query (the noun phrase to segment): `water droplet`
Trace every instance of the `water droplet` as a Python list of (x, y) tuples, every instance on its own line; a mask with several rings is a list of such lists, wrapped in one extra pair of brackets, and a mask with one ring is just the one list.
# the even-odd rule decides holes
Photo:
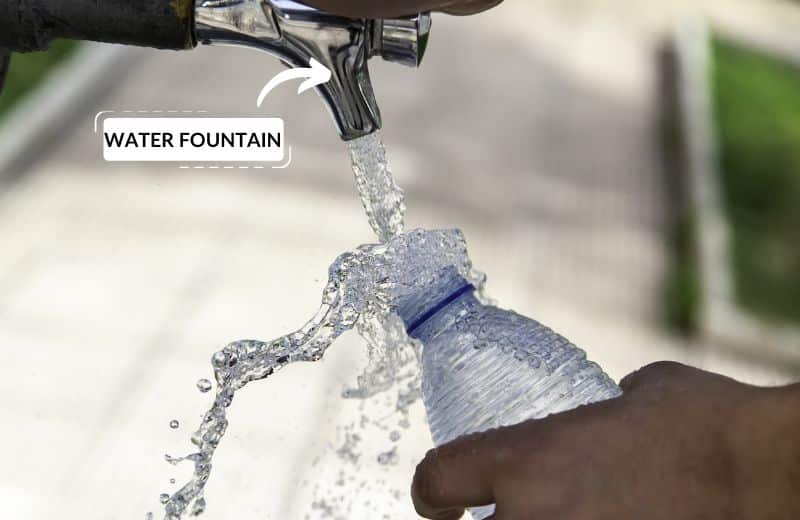
[(176, 465), (184, 459), (180, 457), (174, 457), (169, 454), (165, 454), (164, 457), (166, 461), (172, 465)]
[(206, 505), (205, 499), (202, 497), (198, 497), (195, 501), (192, 508), (192, 515), (197, 516), (201, 514), (205, 511)]
[(197, 387), (200, 392), (205, 393), (211, 390), (212, 386), (212, 384), (208, 379), (202, 378), (204, 379), (199, 379), (196, 384)]
[(386, 466), (391, 466), (396, 465), (398, 461), (397, 448), (395, 447), (390, 450), (390, 451), (379, 454), (378, 458), (377, 460), (379, 464)]
[(170, 421), (169, 426), (172, 429), (178, 429), (180, 425), (179, 421), (175, 419), (174, 419)]
[(169, 481), (170, 484), (174, 484), (176, 483), (176, 479), (174, 478), (170, 478)]
[(161, 504), (166, 504), (169, 500), (170, 498), (169, 494), (165, 493), (161, 493), (159, 496), (159, 500)]
[(153, 520), (153, 513), (151, 512), (147, 512), (145, 515), (145, 520)]
[(218, 351), (213, 354), (211, 359), (212, 365), (216, 368), (222, 368), (226, 365), (227, 357), (223, 351)]

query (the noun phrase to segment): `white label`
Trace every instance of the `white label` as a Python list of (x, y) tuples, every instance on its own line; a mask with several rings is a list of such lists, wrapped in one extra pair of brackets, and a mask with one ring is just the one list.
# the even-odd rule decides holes
[(103, 123), (103, 152), (105, 161), (232, 162), (283, 162), (285, 142), (283, 119), (277, 118), (133, 118), (106, 118)]

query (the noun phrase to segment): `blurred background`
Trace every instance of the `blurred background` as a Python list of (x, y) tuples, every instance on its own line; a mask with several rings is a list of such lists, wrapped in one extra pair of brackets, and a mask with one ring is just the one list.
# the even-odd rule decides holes
[[(374, 62), (371, 71), (384, 118), (383, 136), (396, 177), (407, 193), (408, 227), (460, 227), (467, 236), (472, 259), (489, 276), (489, 293), (504, 306), (536, 318), (573, 340), (617, 379), (649, 362), (670, 358), (758, 384), (773, 385), (800, 379), (800, 42), (800, 4), (771, 0), (664, 1), (602, 0), (507, 0), (501, 7), (472, 19), (436, 16), (427, 59), (419, 71)], [(7, 518), (139, 518), (158, 509), (158, 493), (174, 491), (191, 469), (166, 465), (162, 454), (187, 454), (189, 438), (211, 398), (196, 391), (195, 380), (211, 376), (209, 354), (235, 339), (275, 337), (298, 328), (316, 309), (330, 262), (341, 252), (374, 240), (354, 188), (347, 153), (319, 99), (286, 87), (272, 94), (263, 112), (285, 118), (294, 161), (287, 170), (183, 170), (174, 165), (105, 163), (93, 118), (102, 110), (206, 110), (214, 116), (253, 115), (257, 93), (281, 67), (273, 58), (240, 48), (202, 48), (186, 53), (59, 42), (47, 53), (14, 57), (0, 104), (0, 352), (3, 356), (0, 451), (7, 468), (0, 480), (0, 516)], [(207, 491), (208, 518), (415, 518), (407, 492), (414, 465), (431, 445), (420, 404), (414, 406), (393, 467), (375, 461), (396, 423), (386, 395), (365, 404), (339, 398), (341, 388), (354, 381), (364, 361), (363, 344), (351, 334), (335, 345), (321, 364), (291, 367), (268, 381), (252, 385), (238, 395)], [(367, 434), (362, 457), (346, 466), (335, 453), (358, 423)]]

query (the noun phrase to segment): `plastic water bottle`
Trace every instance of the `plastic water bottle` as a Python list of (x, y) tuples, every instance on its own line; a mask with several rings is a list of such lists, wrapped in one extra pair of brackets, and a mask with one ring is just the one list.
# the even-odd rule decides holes
[[(426, 290), (405, 296), (399, 303), (398, 310), (410, 336), (422, 342), (422, 384), (423, 398), (434, 442), (438, 446), (467, 434), (519, 423), (621, 395), (621, 390), (598, 365), (587, 360), (584, 352), (556, 333), (536, 321), (513, 312), (482, 304), (474, 295), (474, 287), (452, 270), (445, 273)], [(493, 513), (494, 505), (470, 509), (475, 520), (482, 520)]]

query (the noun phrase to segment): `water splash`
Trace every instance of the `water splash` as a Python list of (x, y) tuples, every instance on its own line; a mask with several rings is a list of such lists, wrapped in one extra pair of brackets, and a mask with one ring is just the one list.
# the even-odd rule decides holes
[[(249, 340), (232, 343), (211, 357), (217, 385), (214, 401), (191, 440), (198, 450), (184, 457), (166, 457), (169, 462), (191, 461), (195, 465), (192, 479), (171, 496), (165, 505), (165, 519), (177, 520), (187, 513), (199, 514), (205, 509), (204, 490), (211, 471), (213, 456), (228, 427), (226, 412), (236, 392), (250, 382), (270, 377), (290, 363), (319, 361), (333, 341), (345, 331), (355, 328), (366, 342), (369, 363), (354, 385), (343, 392), (344, 397), (363, 400), (394, 387), (399, 388), (394, 408), (400, 415), (399, 428), (409, 428), (408, 408), (420, 398), (420, 348), (407, 337), (402, 321), (392, 312), (394, 302), (403, 295), (433, 282), (443, 267), (454, 267), (478, 288), (483, 288), (483, 276), (473, 269), (466, 252), (465, 240), (459, 231), (414, 231), (403, 236), (405, 207), (403, 190), (396, 184), (389, 168), (380, 134), (376, 133), (350, 142), (349, 146), (356, 183), (369, 222), (382, 244), (365, 246), (340, 256), (330, 268), (329, 281), (323, 293), (321, 307), (307, 324), (293, 333), (268, 342)], [(351, 430), (337, 454), (343, 463), (358, 464), (360, 436)], [(343, 497), (328, 500), (317, 496), (313, 507), (328, 518), (348, 517), (347, 510), (342, 512)], [(397, 451), (394, 447), (378, 456), (379, 464), (389, 466), (397, 462)], [(196, 384), (201, 392), (211, 391), (211, 383), (203, 379)], [(396, 444), (401, 435), (395, 431), (389, 439)]]
[(357, 188), (370, 225), (381, 242), (386, 242), (404, 231), (404, 216), (406, 208), (404, 200), (404, 192), (397, 184), (388, 166), (385, 149), (379, 131), (348, 143)]
[[(397, 409), (404, 410), (419, 398), (419, 348), (406, 334), (401, 320), (394, 312), (397, 302), (436, 283), (442, 273), (453, 269), (480, 289), (484, 284), (484, 276), (473, 269), (462, 233), (457, 230), (433, 231), (415, 230), (398, 236), (383, 244), (366, 245), (340, 256), (329, 269), (329, 279), (322, 296), (322, 303), (316, 314), (299, 330), (271, 341), (244, 340), (232, 343), (214, 354), (211, 359), (217, 386), (214, 402), (190, 440), (198, 450), (183, 457), (166, 457), (172, 464), (190, 460), (194, 465), (193, 477), (169, 498), (164, 507), (166, 520), (177, 520), (187, 513), (198, 514), (205, 509), (204, 490), (211, 473), (213, 456), (228, 427), (227, 411), (237, 391), (251, 382), (268, 378), (292, 363), (319, 361), (336, 338), (355, 327), (366, 342), (370, 354), (368, 366), (353, 388), (345, 392), (347, 397), (367, 398), (385, 390), (398, 381), (406, 381), (398, 398)], [(350, 435), (344, 448), (347, 455), (356, 456), (357, 437)], [(380, 463), (388, 465), (395, 464), (397, 453), (390, 450), (380, 456)]]

